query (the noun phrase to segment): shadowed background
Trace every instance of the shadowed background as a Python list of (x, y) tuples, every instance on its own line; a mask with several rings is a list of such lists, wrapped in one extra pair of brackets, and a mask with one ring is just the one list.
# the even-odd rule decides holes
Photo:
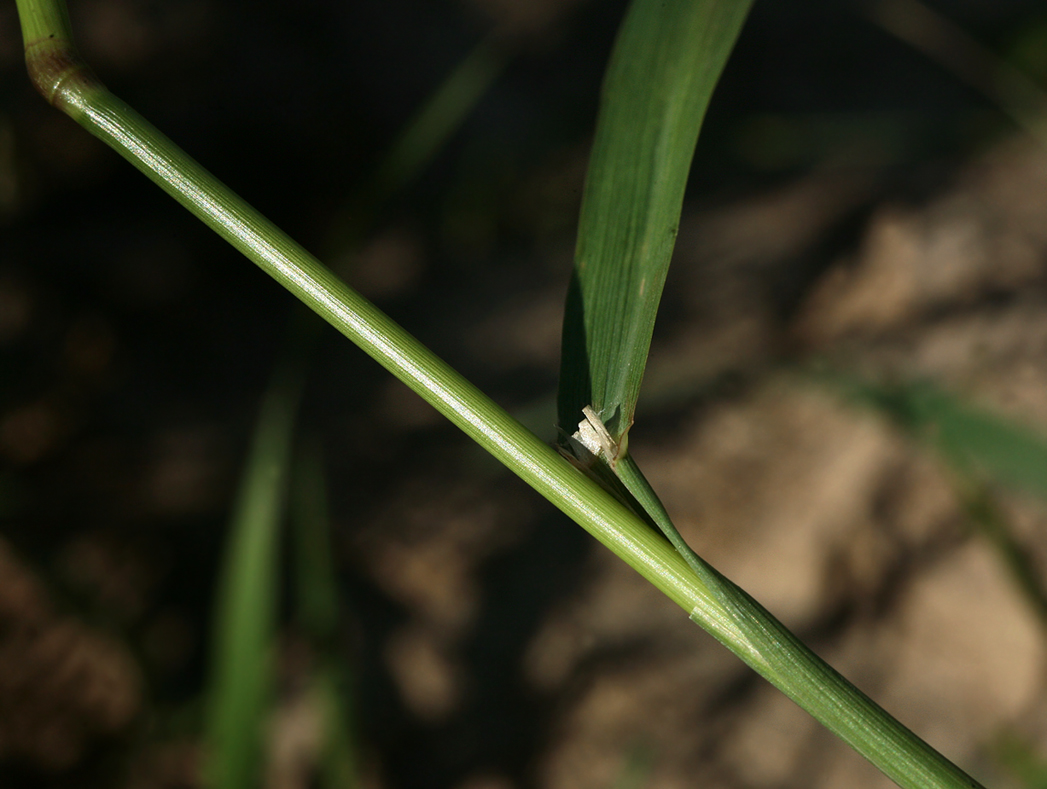
[[(1030, 425), (1047, 425), (1047, 221), (1047, 147), (1018, 130), (989, 88), (1007, 66), (1047, 85), (1047, 15), (1037, 2), (952, 1), (932, 5), (994, 55), (982, 63), (952, 37), (931, 57), (912, 44), (939, 40), (909, 3), (758, 2), (714, 99), (700, 143), (631, 448), (696, 550), (760, 600), (856, 683), (959, 764), (995, 786), (1036, 786), (1036, 754), (1046, 753), (1043, 607), (980, 532), (967, 483), (879, 415), (800, 372), (816, 361), (882, 381), (929, 380)], [(0, 787), (198, 787), (199, 732), (214, 585), (233, 495), (257, 409), (291, 311), (290, 298), (122, 161), (34, 94), (25, 75), (13, 3), (0, 6)], [(310, 2), (286, 3), (72, 1), (70, 8), (85, 56), (114, 91), (510, 410), (552, 440), (561, 313), (599, 84), (623, 2)], [(350, 345), (329, 331), (312, 363), (300, 429), (321, 441), (328, 472), (346, 662), (364, 785), (380, 787), (879, 787), (887, 781), (746, 669), (629, 570), (494, 463)], [(504, 72), (418, 183), (394, 198), (353, 245), (367, 181), (392, 138), (465, 53), (494, 28), (512, 53)], [(271, 720), (268, 787), (306, 787), (313, 769), (318, 714), (301, 681), (315, 658), (288, 614), (279, 643), (280, 690)], [(1043, 504), (992, 488), (993, 506), (1036, 571), (1047, 558)]]

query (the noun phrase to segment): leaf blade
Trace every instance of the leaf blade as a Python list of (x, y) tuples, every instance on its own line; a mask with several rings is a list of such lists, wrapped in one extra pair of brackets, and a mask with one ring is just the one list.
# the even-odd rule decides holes
[(841, 389), (850, 399), (876, 408), (913, 436), (935, 449), (948, 464), (963, 474), (999, 483), (1047, 501), (1047, 438), (1039, 428), (1013, 420), (976, 405), (927, 382), (885, 385), (846, 376), (820, 376)]
[(279, 371), (263, 401), (232, 520), (215, 613), (213, 653), (208, 691), (208, 712), (205, 737), (208, 749), (204, 783), (216, 789), (248, 789), (261, 779), (262, 723), (268, 710), (273, 681), (272, 651), (275, 640), (277, 609), (279, 523), (284, 511), (294, 422), (299, 401), (301, 375)]
[(591, 405), (616, 441), (621, 442), (632, 422), (656, 315), (675, 241), (686, 183), (700, 126), (715, 86), (747, 14), (751, 0), (635, 0), (626, 16), (606, 75), (581, 212), (574, 271), (565, 314), (558, 413), (560, 428), (569, 434), (575, 430), (584, 406)]

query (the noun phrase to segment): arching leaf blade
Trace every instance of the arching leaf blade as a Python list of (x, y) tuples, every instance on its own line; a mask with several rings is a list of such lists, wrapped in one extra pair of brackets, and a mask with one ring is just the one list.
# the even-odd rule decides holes
[(621, 28), (606, 75), (582, 205), (573, 276), (565, 316), (559, 400), (559, 426), (568, 436), (576, 429), (584, 406), (590, 405), (607, 427), (613, 439), (619, 443), (631, 425), (648, 353), (656, 315), (677, 232), (685, 187), (701, 122), (714, 89), (751, 4), (751, 0), (634, 0)]

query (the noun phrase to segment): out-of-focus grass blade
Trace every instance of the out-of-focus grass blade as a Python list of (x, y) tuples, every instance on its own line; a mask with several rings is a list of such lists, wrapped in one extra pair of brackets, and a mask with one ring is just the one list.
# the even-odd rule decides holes
[(1017, 538), (988, 486), (961, 474), (958, 486), (961, 500), (973, 525), (989, 542), (996, 551), (1015, 584), (1043, 625), (1047, 625), (1047, 591), (1033, 555)]
[(328, 644), (336, 635), (339, 605), (328, 520), (326, 484), (318, 447), (310, 446), (298, 453), (292, 488), (292, 520), (294, 541), (297, 596), (297, 618), (305, 632), (312, 641)]
[(389, 150), (376, 177), (377, 201), (402, 188), (421, 173), (425, 166), (461, 125), (493, 83), (503, 72), (509, 56), (505, 43), (493, 34), (481, 42), (456, 67), (411, 120)]
[[(271, 683), (269, 659), (274, 624), (278, 569), (276, 559), (277, 526), (284, 503), (293, 418), (298, 405), (300, 381), (322, 324), (296, 317), (292, 321), (285, 356), (277, 366), (276, 379), (263, 406), (232, 529), (217, 614), (208, 717), (208, 784), (216, 789), (234, 789), (256, 785), (260, 758), (260, 725)], [(493, 37), (482, 42), (454, 70), (412, 120), (384, 158), (366, 199), (367, 211), (354, 204), (351, 209), (368, 217), (393, 193), (417, 177), (427, 163), (458, 127), (503, 70), (509, 55)], [(310, 471), (302, 473), (306, 484), (320, 485), (302, 496), (301, 509), (320, 507), (316, 512), (299, 514), (298, 571), (301, 622), (314, 640), (325, 647), (334, 637), (337, 621), (337, 595), (329, 555), (322, 473), (316, 460), (305, 462), (318, 475), (309, 483)], [(316, 680), (325, 708), (325, 721), (330, 721), (325, 772), (339, 786), (352, 786), (345, 777), (356, 772), (345, 701), (336, 697), (338, 688), (348, 687), (335, 668), (325, 667)]]
[(867, 7), (870, 18), (886, 30), (923, 53), (968, 85), (979, 91), (1023, 129), (1042, 143), (1047, 144), (1047, 95), (1027, 74), (986, 47), (947, 17), (919, 0), (879, 0)]
[(1017, 785), (1029, 789), (1047, 789), (1047, 764), (1040, 753), (1023, 737), (1014, 732), (1004, 732), (995, 744), (993, 749), (996, 759), (1017, 781)]
[(1026, 491), (1047, 500), (1047, 438), (1034, 430), (970, 405), (928, 384), (914, 384), (890, 387), (854, 381), (844, 384), (859, 400), (874, 405), (916, 436), (931, 443), (947, 461), (965, 473), (970, 473)]
[(973, 406), (926, 383), (886, 386), (845, 378), (834, 380), (853, 398), (876, 407), (919, 440), (931, 445), (954, 470), (954, 486), (972, 524), (992, 545), (1017, 586), (1042, 622), (1047, 622), (1047, 590), (1034, 562), (1015, 536), (997, 504), (990, 483), (998, 483), (1047, 499), (1047, 438), (1028, 428)]
[(277, 593), (279, 586), (278, 527), (284, 508), (294, 420), (299, 401), (301, 376), (282, 364), (264, 398), (233, 516), (216, 609), (212, 671), (208, 693), (205, 780), (210, 789), (249, 789), (260, 785), (262, 757), (262, 729), (271, 691)]
[(313, 649), (316, 662), (311, 683), (311, 692), (319, 708), (322, 740), (319, 768), (321, 785), (333, 789), (350, 789), (360, 785), (359, 762), (351, 706), (351, 679), (346, 658), (340, 653), (338, 641), (339, 599), (329, 522), (325, 476), (319, 448), (311, 444), (299, 453), (292, 485), (292, 515), (297, 583), (297, 618)]
[(648, 784), (655, 767), (655, 750), (646, 743), (637, 743), (631, 747), (627, 753), (625, 762), (621, 771), (613, 785), (613, 789), (641, 789)]
[(348, 673), (342, 663), (334, 659), (323, 661), (316, 672), (313, 689), (322, 711), (322, 724), (324, 728), (324, 739), (320, 767), (320, 785), (326, 789), (352, 789), (361, 785), (361, 778), (359, 754), (352, 718)]
[(558, 411), (560, 428), (569, 435), (578, 428), (584, 406), (591, 406), (615, 443), (620, 443), (630, 427), (648, 353), (653, 326), (677, 232), (682, 201), (699, 129), (711, 95), (751, 4), (751, 0), (634, 0), (622, 25), (605, 78), (595, 138), (583, 198), (573, 277), (565, 314)]
[(348, 249), (355, 249), (392, 197), (407, 188), (424, 173), (426, 168), (463, 124), (494, 83), (504, 72), (514, 53), (510, 44), (494, 33), (480, 42), (455, 67), (409, 120), (380, 161), (371, 177), (363, 182), (337, 213), (327, 244), (334, 253), (343, 253)]

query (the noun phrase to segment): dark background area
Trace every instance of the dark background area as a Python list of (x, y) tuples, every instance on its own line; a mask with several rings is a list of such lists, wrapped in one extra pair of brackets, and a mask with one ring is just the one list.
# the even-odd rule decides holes
[[(0, 702), (0, 787), (193, 786), (213, 590), (231, 502), (258, 405), (294, 306), (290, 297), (125, 163), (34, 94), (24, 70), (14, 4), (0, 12), (0, 569)], [(551, 440), (559, 293), (565, 291), (587, 152), (604, 68), (625, 3), (595, 0), (558, 4), (384, 0), (242, 4), (220, 0), (71, 0), (70, 9), (85, 57), (107, 85), (296, 239), (334, 264), (363, 292), (509, 410), (529, 414)], [(355, 712), (371, 785), (397, 787), (549, 786), (538, 765), (565, 735), (562, 713), (601, 664), (617, 665), (650, 648), (642, 642), (612, 644), (557, 692), (535, 690), (521, 678), (520, 656), (559, 603), (585, 593), (594, 543), (491, 462), (351, 345), (328, 330), (312, 363), (300, 429), (322, 441), (326, 459)], [(688, 210), (707, 211), (755, 200), (816, 173), (863, 186), (855, 198), (801, 248), (749, 283), (781, 329), (757, 364), (786, 364), (798, 354), (786, 331), (810, 287), (839, 256), (857, 245), (868, 217), (885, 201), (917, 207), (949, 188), (958, 171), (1014, 129), (996, 103), (870, 19), (873, 3), (757, 0), (707, 116), (688, 189)], [(474, 587), (468, 626), (448, 624), (469, 689), (455, 713), (426, 713), (395, 680), (399, 631), (414, 618), (412, 582), (385, 584), (386, 538), (424, 544), (427, 532), (457, 534)], [(368, 179), (398, 131), (467, 52), (492, 30), (504, 30), (510, 65), (418, 181), (390, 200), (355, 247), (345, 243)], [(1047, 85), (1047, 12), (1039, 0), (945, 0), (930, 4), (1007, 62)], [(673, 420), (707, 398), (731, 398), (749, 379), (729, 376), (650, 414), (654, 430), (671, 436)], [(697, 320), (687, 279), (672, 274), (658, 336), (669, 342)], [(283, 682), (293, 690), (300, 651), (289, 623), (281, 661)]]

